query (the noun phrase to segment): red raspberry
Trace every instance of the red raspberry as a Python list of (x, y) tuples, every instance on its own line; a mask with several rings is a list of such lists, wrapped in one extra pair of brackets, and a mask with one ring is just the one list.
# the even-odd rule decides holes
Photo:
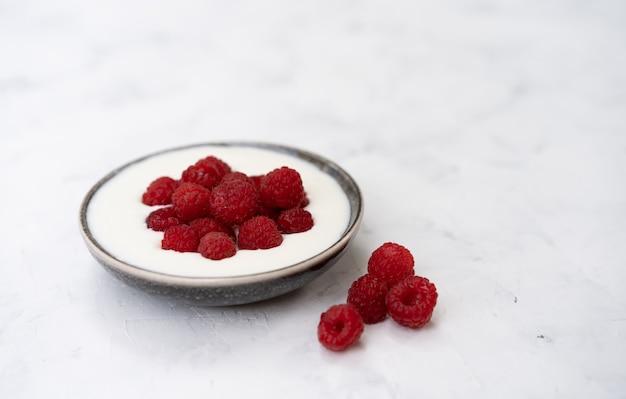
[(187, 225), (176, 225), (178, 226), (173, 226), (165, 230), (162, 242), (162, 249), (169, 250), (173, 250), (179, 252), (196, 252), (199, 242), (197, 234), (193, 228)]
[(231, 167), (227, 163), (220, 159), (214, 156), (208, 156), (196, 162), (197, 165), (204, 165), (212, 168), (216, 171), (218, 175), (223, 176), (231, 172)]
[(169, 227), (181, 224), (181, 221), (176, 217), (175, 212), (173, 206), (162, 207), (151, 212), (146, 219), (146, 223), (149, 228), (155, 231), (164, 231)]
[(236, 172), (230, 172), (223, 176), (223, 177), (219, 183), (223, 183), (234, 180), (240, 180), (252, 183), (256, 186), (254, 182), (244, 173), (234, 171)]
[(265, 175), (252, 175), (254, 176), (249, 176), (249, 177), (253, 183), (254, 183), (258, 190), (259, 186), (260, 187)]
[(209, 232), (200, 239), (197, 251), (204, 257), (213, 260), (219, 260), (234, 256), (236, 252), (236, 246), (234, 240), (226, 234), (222, 232)]
[(276, 220), (279, 230), (284, 234), (298, 233), (310, 230), (313, 227), (314, 223), (311, 213), (301, 208), (291, 208), (281, 212)]
[(385, 299), (389, 290), (385, 282), (370, 274), (365, 274), (353, 282), (348, 292), (347, 302), (355, 307), (358, 311), (362, 318), (364, 323), (369, 324), (373, 324), (382, 321), (386, 318), (387, 314)]
[(181, 181), (199, 184), (207, 188), (211, 188), (217, 184), (223, 177), (225, 175), (231, 171), (230, 167), (223, 161), (213, 156), (209, 156), (198, 161), (193, 165), (189, 166), (186, 170), (182, 172)]
[(231, 227), (220, 222), (215, 219), (210, 217), (200, 218), (193, 220), (188, 224), (197, 231), (198, 237), (202, 237), (210, 232), (221, 232), (226, 234), (234, 240), (235, 240), (236, 236), (234, 231)]
[(251, 182), (237, 179), (221, 183), (214, 188), (210, 196), (210, 207), (212, 215), (217, 219), (224, 223), (231, 224), (240, 224), (245, 220), (255, 215), (257, 209), (258, 195), (257, 190)]
[(182, 221), (190, 221), (197, 218), (209, 216), (210, 214), (210, 201), (211, 193), (209, 189), (201, 185), (193, 183), (181, 183), (172, 195), (172, 202), (176, 214)]
[(283, 238), (279, 231), (275, 222), (271, 219), (265, 216), (257, 216), (243, 222), (239, 228), (238, 237), (238, 245), (240, 249), (248, 249), (252, 250), (261, 249), (267, 249), (279, 246), (282, 242)]
[(408, 276), (414, 275), (414, 258), (408, 249), (396, 243), (387, 242), (374, 251), (368, 261), (368, 272), (386, 282), (390, 288), (396, 283)]
[(389, 291), (386, 297), (386, 304), (390, 317), (401, 325), (412, 328), (418, 328), (426, 324), (431, 319), (432, 313), (437, 301), (438, 295), (435, 285), (425, 278), (418, 276), (409, 276), (404, 279), (392, 287)]
[(172, 204), (171, 197), (179, 182), (171, 178), (172, 177), (162, 176), (151, 182), (142, 196), (142, 202), (146, 205), (150, 206), (161, 205), (167, 205)]
[(304, 196), (304, 190), (300, 174), (295, 170), (284, 166), (268, 173), (262, 180), (259, 189), (260, 198), (264, 204), (270, 207), (274, 207), (286, 209), (297, 207), (302, 203)]
[(308, 206), (310, 203), (310, 201), (306, 192), (304, 192), (304, 195), (302, 200), (299, 206), (300, 208), (304, 208)]
[(360, 337), (364, 330), (363, 320), (354, 306), (349, 304), (341, 304), (332, 306), (325, 312), (321, 314), (320, 320), (317, 333), (319, 342), (328, 349), (334, 351), (341, 351), (346, 349), (355, 343)]
[(257, 216), (259, 215), (266, 216), (271, 219), (273, 220), (277, 220), (280, 210), (280, 209), (268, 207), (261, 202), (259, 201), (257, 204), (256, 212), (255, 212)]

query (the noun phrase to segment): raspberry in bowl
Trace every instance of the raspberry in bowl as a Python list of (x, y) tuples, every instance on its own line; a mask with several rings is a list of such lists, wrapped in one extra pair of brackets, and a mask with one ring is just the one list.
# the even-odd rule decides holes
[[(272, 144), (248, 142), (198, 144), (171, 149), (148, 155), (119, 167), (97, 182), (84, 198), (80, 211), (80, 230), (90, 252), (107, 271), (130, 285), (152, 293), (212, 306), (233, 305), (261, 301), (298, 289), (327, 271), (345, 252), (360, 225), (364, 210), (361, 192), (352, 177), (335, 163), (315, 154), (290, 147)], [(277, 226), (271, 238), (265, 232), (272, 223)], [(214, 225), (220, 225), (221, 234), (217, 234)], [(240, 226), (242, 235), (239, 243)]]

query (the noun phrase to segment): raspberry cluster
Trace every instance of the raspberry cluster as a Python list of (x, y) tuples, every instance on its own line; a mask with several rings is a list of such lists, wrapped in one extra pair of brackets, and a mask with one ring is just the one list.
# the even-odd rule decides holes
[(160, 206), (150, 213), (146, 219), (147, 228), (164, 233), (161, 248), (181, 252), (198, 252), (205, 258), (217, 260), (234, 256), (238, 250), (270, 249), (279, 246), (283, 241), (283, 234), (293, 234), (310, 230), (314, 225), (313, 216), (305, 208), (309, 203), (299, 172), (284, 165), (263, 175), (249, 176), (240, 171), (233, 171), (227, 163), (214, 156), (207, 156), (188, 166), (177, 180), (168, 176), (158, 177), (148, 185), (142, 196), (143, 205)]
[[(368, 261), (367, 272), (352, 283), (348, 291), (346, 304), (335, 305), (322, 315), (318, 327), (318, 339), (323, 346), (334, 351), (345, 350), (357, 341), (364, 329), (364, 324), (373, 324), (383, 321), (389, 316), (400, 325), (415, 329), (423, 326), (430, 321), (438, 296), (435, 285), (426, 278), (415, 275), (414, 268), (414, 259), (410, 251), (403, 246), (388, 241), (372, 252)], [(344, 311), (338, 312), (337, 307)]]

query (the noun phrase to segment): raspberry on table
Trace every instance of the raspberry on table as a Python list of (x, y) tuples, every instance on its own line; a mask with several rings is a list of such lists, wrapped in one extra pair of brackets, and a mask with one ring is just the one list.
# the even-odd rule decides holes
[(361, 316), (364, 323), (369, 324), (377, 323), (383, 321), (387, 316), (386, 297), (389, 290), (385, 282), (370, 274), (365, 274), (353, 282), (348, 291), (347, 302), (355, 307)]
[(343, 351), (352, 345), (357, 342), (364, 330), (364, 326), (362, 318), (356, 308), (350, 304), (339, 304), (331, 306), (326, 312), (321, 314), (317, 332), (319, 342), (326, 348), (333, 351)]
[(275, 222), (271, 219), (265, 216), (255, 216), (245, 221), (240, 225), (238, 233), (238, 240), (237, 244), (240, 249), (247, 249), (251, 250), (262, 249), (267, 249), (279, 246), (282, 242), (283, 238), (279, 231)]
[(202, 237), (210, 232), (221, 232), (226, 234), (234, 240), (236, 239), (236, 234), (232, 227), (222, 223), (215, 219), (210, 217), (206, 217), (195, 219), (188, 224), (197, 231), (198, 237)]
[(146, 219), (146, 223), (149, 229), (156, 231), (164, 231), (168, 228), (177, 225), (181, 224), (181, 222), (176, 215), (173, 206), (168, 206), (159, 208), (151, 212)]
[(173, 250), (179, 252), (194, 252), (197, 250), (199, 242), (199, 238), (195, 230), (191, 227), (187, 225), (178, 225), (167, 228), (164, 233), (161, 245), (164, 250)]
[(290, 234), (304, 232), (310, 230), (314, 225), (313, 217), (309, 211), (301, 208), (291, 208), (281, 212), (276, 220), (280, 232), (284, 234)]
[(283, 167), (275, 169), (265, 175), (261, 182), (259, 189), (260, 199), (266, 206), (285, 209), (298, 207), (302, 202), (304, 198), (304, 190), (302, 180), (300, 174), (295, 170), (284, 165)]
[(224, 223), (231, 224), (240, 224), (245, 220), (255, 215), (257, 209), (258, 197), (257, 191), (252, 182), (239, 179), (234, 179), (216, 185), (210, 195), (210, 207), (211, 213), (215, 218)]
[(206, 234), (200, 238), (199, 244), (197, 250), (203, 257), (213, 260), (219, 260), (234, 256), (237, 250), (236, 245), (232, 238), (223, 232), (214, 231)]
[(426, 324), (430, 321), (433, 311), (437, 301), (438, 295), (435, 285), (426, 278), (418, 276), (409, 276), (404, 279), (392, 287), (389, 291), (386, 297), (386, 304), (388, 312), (391, 318), (398, 323), (404, 326), (412, 328), (419, 328)]
[(146, 190), (142, 195), (142, 202), (146, 205), (150, 206), (161, 205), (168, 205), (172, 203), (171, 198), (174, 191), (178, 186), (179, 182), (171, 177), (163, 176), (156, 179), (149, 184)]
[(382, 245), (372, 253), (368, 261), (368, 272), (386, 282), (389, 287), (391, 287), (398, 282), (408, 276), (414, 275), (414, 260), (413, 256), (409, 250), (403, 246), (392, 242), (387, 242)]
[(214, 156), (208, 156), (198, 161), (183, 171), (181, 177), (181, 181), (199, 184), (209, 189), (218, 184), (223, 177), (228, 173), (231, 172), (230, 166), (220, 159)]
[(183, 182), (179, 186), (172, 195), (172, 203), (176, 214), (182, 221), (190, 221), (197, 218), (209, 216), (210, 214), (210, 205), (211, 191), (203, 186), (195, 183)]

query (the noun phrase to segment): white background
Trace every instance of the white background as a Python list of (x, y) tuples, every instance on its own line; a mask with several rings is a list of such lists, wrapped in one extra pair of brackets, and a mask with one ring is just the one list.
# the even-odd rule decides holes
[[(333, 1), (70, 1), (0, 0), (0, 398), (109, 398), (139, 396), (153, 398), (236, 398), (240, 397), (347, 398), (624, 398), (626, 391), (626, 4), (622, 1), (515, 0)], [(193, 307), (154, 297), (130, 288), (107, 274), (89, 255), (78, 233), (78, 207), (89, 188), (110, 170), (137, 157), (174, 146), (222, 140), (261, 140), (296, 146), (332, 159), (354, 176), (365, 195), (366, 210), (362, 228), (348, 253), (332, 270), (297, 292), (262, 303), (229, 308)], [(342, 354), (326, 352), (316, 340), (316, 327), (321, 311), (344, 300), (350, 283), (364, 272), (369, 254), (386, 240), (401, 243), (414, 253), (417, 273), (436, 282), (440, 296), (431, 324), (415, 332), (388, 321), (366, 328), (359, 344)]]

